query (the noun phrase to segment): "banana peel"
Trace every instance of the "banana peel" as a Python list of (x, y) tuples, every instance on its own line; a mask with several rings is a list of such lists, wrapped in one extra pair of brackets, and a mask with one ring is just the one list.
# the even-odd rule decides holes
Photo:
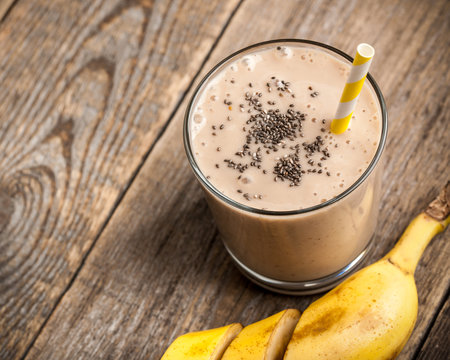
[(238, 323), (234, 323), (223, 327), (196, 332), (187, 333), (177, 338), (169, 347), (164, 354), (161, 360), (219, 360), (228, 346), (239, 333), (242, 329), (242, 325)]
[(264, 360), (277, 360), (282, 359), (287, 345), (300, 316), (299, 310), (294, 309), (288, 309), (245, 327), (231, 343), (223, 355), (222, 360), (239, 360), (243, 359)]
[(284, 360), (296, 359), (393, 359), (400, 352), (410, 335), (416, 320), (418, 305), (416, 288), (411, 274), (406, 274), (401, 270), (387, 261), (381, 261), (357, 273), (308, 307), (303, 314), (288, 346)]

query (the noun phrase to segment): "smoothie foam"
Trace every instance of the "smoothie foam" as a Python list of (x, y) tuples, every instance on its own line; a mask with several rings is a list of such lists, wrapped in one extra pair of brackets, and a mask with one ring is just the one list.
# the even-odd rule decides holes
[(212, 78), (199, 97), (191, 118), (191, 136), (195, 158), (201, 170), (214, 187), (231, 199), (251, 207), (275, 211), (304, 209), (324, 202), (340, 194), (357, 180), (367, 168), (377, 149), (381, 131), (381, 118), (375, 96), (366, 84), (363, 88), (348, 131), (340, 135), (330, 133), (330, 124), (335, 112), (351, 66), (323, 51), (293, 46), (274, 46), (244, 56), (229, 64)]

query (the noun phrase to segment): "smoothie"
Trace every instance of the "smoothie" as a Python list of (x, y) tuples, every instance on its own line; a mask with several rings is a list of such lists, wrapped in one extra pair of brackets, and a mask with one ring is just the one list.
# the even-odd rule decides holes
[[(189, 139), (196, 164), (209, 184), (224, 196), (225, 201), (205, 188), (208, 201), (228, 250), (244, 272), (274, 280), (294, 282), (318, 279), (338, 271), (350, 263), (364, 250), (373, 232), (376, 220), (379, 180), (375, 171), (356, 189), (338, 201), (335, 199), (362, 177), (378, 150), (382, 129), (382, 119), (379, 102), (370, 86), (365, 83), (349, 128), (343, 135), (331, 134), (330, 126), (350, 69), (350, 64), (330, 53), (315, 47), (289, 43), (277, 43), (253, 49), (231, 59), (212, 75), (199, 91), (189, 113)], [(307, 210), (321, 204), (325, 205), (311, 211)]]

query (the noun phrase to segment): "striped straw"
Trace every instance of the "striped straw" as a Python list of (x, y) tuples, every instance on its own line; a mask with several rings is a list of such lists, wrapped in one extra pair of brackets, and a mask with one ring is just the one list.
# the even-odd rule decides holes
[(351, 70), (341, 97), (339, 105), (335, 115), (335, 117), (331, 124), (331, 131), (336, 134), (341, 134), (348, 128), (353, 112), (355, 108), (373, 57), (375, 52), (373, 47), (365, 43), (362, 43), (357, 46), (357, 52), (353, 62)]

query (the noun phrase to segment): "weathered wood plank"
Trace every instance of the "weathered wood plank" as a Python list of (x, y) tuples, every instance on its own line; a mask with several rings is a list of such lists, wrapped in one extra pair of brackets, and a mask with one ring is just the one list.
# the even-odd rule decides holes
[(423, 346), (418, 354), (417, 359), (427, 359), (431, 360), (438, 359), (450, 359), (450, 299), (448, 296), (444, 305), (440, 311), (436, 320)]
[[(315, 297), (291, 297), (272, 294), (253, 285), (238, 273), (218, 239), (216, 230), (205, 202), (185, 159), (180, 136), (185, 101), (167, 130), (155, 147), (106, 228), (69, 291), (64, 297), (30, 352), (28, 357), (45, 359), (56, 354), (59, 358), (122, 357), (157, 359), (172, 340), (184, 332), (219, 326), (236, 320), (246, 324), (288, 307), (305, 308)], [(447, 180), (449, 159), (448, 142), (449, 124), (446, 85), (448, 71), (446, 40), (448, 29), (448, 2), (394, 1), (377, 2), (297, 1), (270, 2), (248, 1), (240, 8), (206, 66), (204, 72), (226, 54), (248, 44), (271, 38), (288, 37), (311, 38), (329, 43), (351, 53), (358, 42), (365, 41), (373, 44), (378, 52), (372, 71), (386, 97), (390, 113), (390, 132), (385, 157), (384, 193), (380, 221), (375, 238), (375, 249), (366, 263), (379, 258), (392, 246), (413, 216), (421, 210)], [(420, 302), (419, 316), (415, 331), (399, 359), (410, 359), (421, 342), (450, 284), (448, 257), (450, 249), (447, 232), (434, 240), (426, 251), (416, 273)]]
[(23, 0), (16, 5), (2, 24), (0, 36), (0, 358), (20, 358), (38, 333), (81, 265), (118, 201), (175, 107), (184, 94), (236, 5), (237, 1), (124, 1), (46, 1)]
[(439, 313), (423, 346), (418, 354), (417, 359), (428, 359), (432, 360), (437, 359), (450, 359), (450, 299), (447, 295), (447, 300)]

